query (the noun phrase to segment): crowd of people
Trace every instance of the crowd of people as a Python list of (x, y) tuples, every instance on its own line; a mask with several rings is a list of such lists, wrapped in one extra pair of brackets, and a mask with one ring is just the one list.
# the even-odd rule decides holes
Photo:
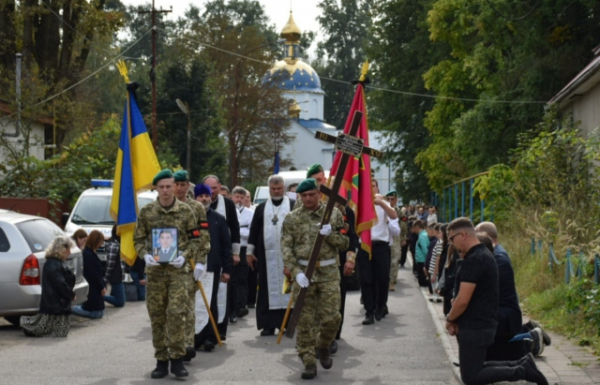
[[(547, 385), (534, 360), (551, 341), (549, 336), (533, 321), (523, 324), (510, 257), (498, 241), (498, 233), (493, 223), (484, 222), (475, 227), (468, 218), (458, 218), (447, 224), (439, 223), (436, 208), (410, 204), (399, 208), (397, 193), (393, 190), (381, 195), (376, 179), (371, 184), (377, 221), (370, 231), (371, 250), (364, 249), (355, 230), (355, 215), (352, 209), (336, 203), (327, 223), (322, 223), (328, 198), (321, 193), (320, 186), (327, 183), (323, 168), (316, 163), (308, 169), (305, 181), (287, 186), (282, 176), (274, 175), (268, 179), (269, 199), (255, 207), (251, 206), (250, 191), (238, 186), (230, 189), (222, 185), (216, 175), (207, 175), (199, 184), (191, 185), (187, 171), (162, 170), (152, 181), (159, 198), (140, 210), (134, 238), (138, 260), (127, 271), (135, 284), (137, 300), (145, 300), (152, 327), (152, 340), (157, 362), (151, 378), (164, 378), (170, 372), (180, 379), (189, 375), (183, 363), (194, 359), (197, 350), (213, 351), (220, 342), (227, 339), (227, 328), (255, 309), (259, 336), (271, 336), (286, 329), (286, 315), (302, 289), (307, 293), (297, 327), (296, 348), (304, 367), (300, 377), (312, 380), (317, 374), (317, 360), (325, 370), (332, 367), (343, 325), (346, 294), (346, 277), (357, 271), (366, 326), (383, 321), (388, 313), (388, 294), (395, 291), (399, 269), (411, 266), (417, 285), (428, 289), (430, 301), (442, 304), (448, 332), (458, 338), (461, 377), (466, 385), (523, 380)], [(40, 314), (23, 318), (21, 324), (26, 335), (65, 337), (69, 329), (69, 314), (91, 318), (102, 318), (105, 302), (119, 308), (125, 305), (124, 273), (119, 258), (119, 238), (115, 229), (107, 242), (99, 231), (77, 231), (72, 238), (58, 237), (46, 250)], [(74, 276), (62, 263), (75, 245), (82, 250), (85, 277), (90, 286), (87, 301), (72, 307)], [(313, 274), (307, 270), (312, 249), (317, 240), (322, 242)], [(108, 260), (103, 267), (96, 253), (103, 245)]]

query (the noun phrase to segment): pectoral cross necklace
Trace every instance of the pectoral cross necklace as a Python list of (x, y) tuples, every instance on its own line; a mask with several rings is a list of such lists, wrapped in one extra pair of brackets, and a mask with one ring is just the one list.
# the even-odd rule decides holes
[(280, 209), (281, 206), (278, 206), (276, 212), (274, 208), (274, 215), (272, 219), (272, 224), (276, 226), (278, 222), (278, 213)]

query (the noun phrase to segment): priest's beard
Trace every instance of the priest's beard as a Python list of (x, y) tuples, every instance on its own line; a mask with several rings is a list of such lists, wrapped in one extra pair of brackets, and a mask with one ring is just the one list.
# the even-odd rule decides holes
[(281, 197), (271, 197), (271, 200), (277, 202), (281, 201), (283, 200), (283, 196), (279, 196)]
[(239, 211), (243, 208), (245, 207), (240, 203), (239, 203), (237, 204), (236, 205), (236, 209)]
[(205, 209), (206, 210), (208, 210), (210, 207), (211, 203), (210, 201), (208, 202), (203, 201), (201, 202)]

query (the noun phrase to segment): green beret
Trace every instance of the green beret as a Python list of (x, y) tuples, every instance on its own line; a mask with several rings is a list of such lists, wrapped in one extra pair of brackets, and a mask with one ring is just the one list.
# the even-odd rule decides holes
[(385, 195), (386, 197), (391, 196), (397, 197), (397, 193), (396, 190), (392, 190), (388, 192)]
[(324, 170), (321, 165), (317, 163), (318, 164), (314, 164), (307, 169), (307, 178), (310, 178), (311, 176), (324, 171)]
[(165, 179), (172, 178), (175, 177), (170, 169), (164, 169), (158, 173), (154, 178), (152, 182), (155, 187), (159, 180)]
[(189, 174), (187, 171), (183, 170), (177, 170), (173, 175), (175, 182), (188, 182), (189, 180)]
[(318, 185), (315, 179), (311, 178), (308, 178), (303, 181), (297, 186), (296, 193), (302, 193), (307, 191), (316, 190), (318, 189)]

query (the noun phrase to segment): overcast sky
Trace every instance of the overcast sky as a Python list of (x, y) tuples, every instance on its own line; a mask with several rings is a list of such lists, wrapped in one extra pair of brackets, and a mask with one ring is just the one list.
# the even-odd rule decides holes
[[(299, 28), (304, 32), (309, 30), (317, 32), (319, 29), (319, 24), (316, 19), (320, 11), (317, 5), (320, 0), (258, 0), (263, 6), (268, 17), (270, 18), (271, 24), (275, 24), (278, 31), (281, 31), (284, 26), (288, 21), (290, 8), (291, 7), (293, 11), (294, 19)], [(168, 17), (175, 19), (183, 14), (191, 2), (202, 9), (207, 0), (198, 0), (194, 1), (180, 0), (176, 1), (172, 0), (155, 0), (155, 8), (169, 9), (172, 5), (173, 12)], [(126, 5), (132, 5), (136, 6), (152, 2), (147, 0), (121, 0)], [(311, 50), (312, 52), (315, 48), (314, 43)]]

